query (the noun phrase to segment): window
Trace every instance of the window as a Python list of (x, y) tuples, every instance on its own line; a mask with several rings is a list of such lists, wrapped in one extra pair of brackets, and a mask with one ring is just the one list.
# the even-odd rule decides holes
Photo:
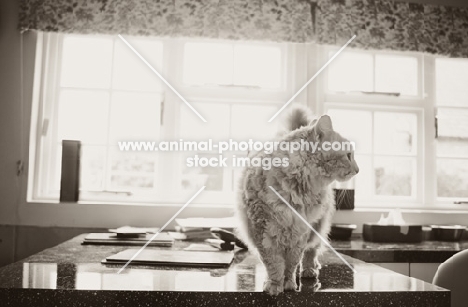
[[(91, 197), (95, 192), (108, 193), (127, 193), (131, 191), (147, 192), (157, 186), (158, 159), (156, 155), (140, 154), (120, 154), (117, 149), (117, 140), (132, 138), (153, 139), (159, 137), (161, 105), (163, 95), (161, 83), (157, 77), (145, 68), (119, 39), (112, 37), (47, 34), (44, 38), (44, 80), (42, 90), (41, 112), (42, 116), (42, 134), (37, 143), (42, 151), (38, 158), (40, 162), (34, 192), (37, 199), (53, 199), (58, 197), (60, 185), (61, 149), (62, 140), (80, 140), (82, 144), (81, 175), (81, 189), (84, 198)], [(163, 53), (162, 42), (144, 39), (131, 40), (143, 53), (155, 67), (161, 67)]]
[(418, 155), (417, 140), (417, 128), (418, 112), (399, 112), (394, 110), (388, 111), (365, 109), (350, 109), (330, 105), (327, 112), (332, 118), (334, 122), (334, 128), (344, 136), (355, 142), (355, 158), (360, 168), (360, 175), (356, 177), (356, 199), (376, 201), (395, 198), (411, 200), (416, 199), (417, 162)]
[[(384, 93), (406, 96), (417, 96), (419, 92), (418, 73), (418, 59), (414, 57), (391, 54), (386, 54), (348, 51), (343, 53), (330, 65), (328, 75), (327, 82), (329, 91), (350, 93), (348, 92)], [(331, 58), (336, 52), (336, 50), (329, 52)]]
[(172, 152), (121, 152), (117, 146), (119, 141), (139, 141), (184, 140), (197, 141), (237, 139), (268, 139), (276, 134), (277, 124), (266, 122), (290, 96), (293, 85), (289, 82), (292, 48), (285, 44), (270, 44), (227, 42), (217, 43), (195, 40), (186, 41), (135, 37), (126, 38), (194, 107), (208, 122), (204, 123), (165, 86), (159, 79), (118, 37), (42, 33), (42, 57), (40, 98), (38, 102), (39, 118), (36, 129), (36, 160), (30, 198), (35, 200), (58, 201), (60, 184), (62, 140), (81, 140), (82, 146), (80, 184), (80, 201), (131, 202), (178, 202), (201, 186), (206, 185), (206, 191), (197, 200), (204, 203), (231, 203), (240, 169), (186, 167), (186, 156), (215, 156), (217, 152), (176, 153)]
[[(345, 51), (337, 57), (323, 76), (324, 80), (322, 109), (331, 116), (335, 130), (355, 143), (355, 158), (360, 168), (360, 174), (353, 179), (356, 192), (357, 205), (371, 206), (413, 204), (422, 203), (423, 151), (422, 143), (423, 131), (423, 116), (422, 81), (420, 69), (422, 61), (422, 56), (377, 52), (355, 51)], [(323, 53), (330, 58), (336, 51), (323, 47)]]
[(459, 201), (468, 200), (468, 90), (468, 60), (464, 59), (454, 59), (438, 58), (435, 63), (436, 73), (436, 99), (437, 133), (436, 153), (437, 197), (442, 200), (446, 200)]
[[(267, 122), (276, 112), (336, 50), (330, 47), (311, 45), (200, 40), (180, 40), (128, 37), (129, 42), (175, 87), (208, 122), (203, 122), (141, 62), (121, 40), (112, 36), (95, 36), (47, 33), (40, 36), (39, 52), (36, 115), (33, 119), (33, 175), (28, 186), (30, 200), (58, 201), (59, 195), (62, 139), (73, 139), (82, 141), (80, 201), (133, 204), (146, 203), (168, 203), (185, 201), (199, 186), (206, 185), (206, 190), (197, 199), (198, 203), (233, 204), (241, 168), (187, 167), (187, 157), (217, 157), (217, 151), (177, 152), (122, 152), (117, 147), (118, 141), (186, 141), (270, 139), (276, 134), (279, 121)], [(331, 116), (336, 130), (356, 143), (356, 159), (361, 170), (354, 180), (357, 207), (443, 207), (468, 201), (468, 73), (468, 59), (450, 59), (412, 53), (345, 50), (297, 99), (314, 107), (318, 114), (327, 113)], [(228, 159), (243, 152), (224, 153)]]

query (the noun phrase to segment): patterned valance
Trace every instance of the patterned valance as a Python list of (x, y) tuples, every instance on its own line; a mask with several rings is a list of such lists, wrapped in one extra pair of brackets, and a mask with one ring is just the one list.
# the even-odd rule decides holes
[(367, 49), (379, 49), (426, 52), (447, 55), (454, 57), (468, 57), (468, 8), (460, 8), (417, 4), (388, 0), (131, 0), (21, 0), (19, 28), (23, 30), (35, 30), (61, 32), (142, 35), (180, 37), (202, 37), (209, 38), (298, 42), (311, 42), (340, 46), (354, 34), (358, 36), (350, 46)]
[(44, 31), (113, 34), (146, 35), (180, 37), (201, 37), (212, 38), (305, 42), (314, 40), (310, 6), (308, 2), (295, 0), (154, 0), (35, 0), (22, 0), (20, 19), (20, 30), (36, 29)]
[(468, 8), (459, 8), (443, 6), (417, 4), (399, 1), (379, 0), (318, 0), (318, 6), (316, 14), (317, 41), (323, 44), (342, 45), (354, 34), (358, 35), (352, 46), (365, 49), (383, 49), (392, 50), (425, 52), (458, 57), (468, 57)]

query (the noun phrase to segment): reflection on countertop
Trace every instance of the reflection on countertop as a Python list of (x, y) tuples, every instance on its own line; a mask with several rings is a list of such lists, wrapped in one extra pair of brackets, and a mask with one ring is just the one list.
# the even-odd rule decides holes
[(364, 241), (360, 235), (355, 235), (348, 241), (333, 241), (332, 246), (341, 253), (366, 262), (389, 262), (412, 263), (441, 263), (460, 251), (468, 249), (468, 241), (453, 242), (435, 241), (424, 241), (420, 243), (380, 243)]
[[(225, 306), (250, 304), (260, 299), (267, 304), (294, 304), (314, 303), (322, 306), (353, 305), (367, 305), (375, 306), (393, 303), (399, 306), (414, 306), (416, 302), (425, 306), (450, 306), (450, 295), (448, 291), (416, 279), (401, 275), (372, 264), (367, 263), (345, 256), (358, 273), (354, 273), (331, 252), (326, 252), (321, 256), (322, 267), (319, 282), (308, 279), (301, 279), (301, 292), (290, 292), (273, 299), (261, 291), (267, 274), (255, 254), (245, 251), (237, 252), (231, 267), (219, 269), (159, 266), (130, 266), (120, 274), (117, 273), (120, 267), (100, 264), (102, 259), (129, 247), (123, 246), (86, 246), (80, 245), (83, 235), (62, 244), (0, 269), (0, 302), (10, 302), (10, 307), (21, 302), (36, 306), (51, 304), (81, 306), (91, 303), (95, 305), (121, 305), (153, 302), (160, 300), (169, 306), (169, 299), (173, 304), (184, 305), (194, 299), (201, 300), (207, 305), (223, 302)], [(179, 241), (174, 248), (182, 248), (187, 245)]]

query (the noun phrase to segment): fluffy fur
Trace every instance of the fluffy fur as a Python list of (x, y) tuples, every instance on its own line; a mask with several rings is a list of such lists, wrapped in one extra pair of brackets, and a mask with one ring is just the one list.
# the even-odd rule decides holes
[[(335, 180), (343, 181), (349, 179), (359, 171), (352, 152), (336, 151), (318, 151), (314, 153), (310, 151), (296, 151), (292, 153), (278, 150), (269, 155), (263, 152), (252, 153), (252, 157), (289, 158), (289, 167), (274, 167), (268, 170), (258, 167), (248, 167), (243, 171), (238, 198), (238, 213), (241, 223), (240, 233), (249, 245), (256, 248), (268, 274), (263, 290), (272, 295), (277, 295), (285, 290), (297, 290), (296, 276), (317, 278), (320, 267), (318, 257), (322, 242), (269, 187), (270, 185), (303, 216), (323, 237), (327, 238), (335, 208), (333, 195), (329, 185)], [(331, 120), (327, 114), (313, 121), (308, 109), (296, 106), (292, 108), (285, 124), (289, 132), (284, 131), (278, 136), (279, 141), (299, 142), (303, 140), (321, 143), (325, 141), (348, 141), (333, 130)]]

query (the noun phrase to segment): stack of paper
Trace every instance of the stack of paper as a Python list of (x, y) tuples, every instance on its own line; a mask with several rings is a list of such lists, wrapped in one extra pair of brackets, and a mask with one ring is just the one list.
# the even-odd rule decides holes
[(221, 228), (229, 231), (233, 231), (237, 226), (237, 220), (233, 217), (226, 218), (197, 218), (175, 219), (176, 224), (175, 228), (176, 232), (169, 233), (176, 239), (189, 240), (203, 240), (208, 238), (212, 238), (210, 230), (212, 228)]

